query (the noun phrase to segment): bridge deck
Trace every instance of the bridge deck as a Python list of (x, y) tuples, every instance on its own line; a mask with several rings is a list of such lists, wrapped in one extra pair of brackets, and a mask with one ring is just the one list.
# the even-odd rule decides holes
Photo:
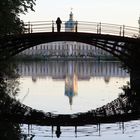
[[(73, 27), (67, 28), (65, 26), (66, 21), (62, 21), (61, 30), (61, 32), (68, 32), (66, 31), (73, 32), (83, 32), (90, 33), (103, 34), (107, 34), (120, 36), (131, 37), (131, 38), (133, 37), (135, 38), (139, 36), (139, 28), (137, 27), (128, 26), (124, 25), (115, 24), (105, 23), (97, 22), (79, 21), (73, 21)], [(54, 32), (58, 31), (55, 29), (57, 29), (56, 25), (54, 21), (32, 21), (30, 22), (26, 22), (25, 25), (26, 33), (46, 32)]]

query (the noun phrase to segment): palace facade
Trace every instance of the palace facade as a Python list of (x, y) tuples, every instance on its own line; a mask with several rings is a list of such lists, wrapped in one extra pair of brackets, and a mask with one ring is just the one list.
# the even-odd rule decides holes
[[(78, 42), (68, 41), (58, 41), (60, 42), (55, 42), (42, 44), (35, 46), (26, 50), (17, 55), (21, 57), (32, 58), (41, 58), (45, 59), (58, 58), (94, 58), (113, 58), (113, 56), (109, 53), (101, 49), (94, 46)], [(65, 31), (68, 32), (75, 32), (76, 28), (76, 26), (77, 22), (73, 20), (73, 13), (71, 12), (69, 16), (69, 20), (65, 22)]]

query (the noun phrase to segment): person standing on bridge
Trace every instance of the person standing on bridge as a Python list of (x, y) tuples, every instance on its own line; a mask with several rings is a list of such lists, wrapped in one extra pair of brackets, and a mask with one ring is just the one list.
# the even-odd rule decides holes
[(61, 28), (61, 26), (62, 22), (60, 18), (58, 17), (56, 21), (57, 27), (57, 32), (60, 32)]

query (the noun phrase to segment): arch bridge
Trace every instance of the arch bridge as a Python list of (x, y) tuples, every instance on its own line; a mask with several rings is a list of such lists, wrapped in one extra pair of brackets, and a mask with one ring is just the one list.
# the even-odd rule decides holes
[(62, 22), (61, 28), (61, 32), (56, 32), (56, 26), (54, 22), (55, 21), (35, 21), (37, 22), (33, 22), (25, 23), (25, 31), (23, 34), (13, 35), (9, 35), (2, 37), (0, 37), (0, 55), (4, 58), (9, 58), (27, 49), (35, 46), (40, 44), (58, 41), (74, 41), (88, 44), (102, 49), (112, 54), (123, 62), (129, 67), (133, 65), (139, 65), (140, 62), (138, 60), (140, 52), (140, 43), (139, 34), (140, 32), (138, 28), (129, 26), (113, 24), (102, 23), (90, 22), (76, 21), (73, 27), (68, 30), (66, 30), (65, 26), (65, 22)]

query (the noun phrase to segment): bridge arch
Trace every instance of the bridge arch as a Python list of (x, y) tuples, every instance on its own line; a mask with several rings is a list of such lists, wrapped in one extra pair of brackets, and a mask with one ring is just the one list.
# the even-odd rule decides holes
[(135, 47), (133, 46), (138, 46), (140, 43), (140, 39), (134, 38), (125, 37), (112, 35), (104, 34), (89, 33), (77, 32), (45, 32), (41, 33), (35, 33), (23, 34), (15, 36), (13, 36), (11, 35), (5, 38), (0, 39), (1, 44), (0, 47), (0, 51), (5, 58), (7, 58), (15, 55), (27, 49), (35, 46), (40, 44), (53, 42), (58, 41), (74, 41), (83, 43), (95, 46), (96, 47), (100, 48), (110, 53), (119, 59), (124, 62), (129, 60), (128, 59), (131, 57), (131, 53)]

